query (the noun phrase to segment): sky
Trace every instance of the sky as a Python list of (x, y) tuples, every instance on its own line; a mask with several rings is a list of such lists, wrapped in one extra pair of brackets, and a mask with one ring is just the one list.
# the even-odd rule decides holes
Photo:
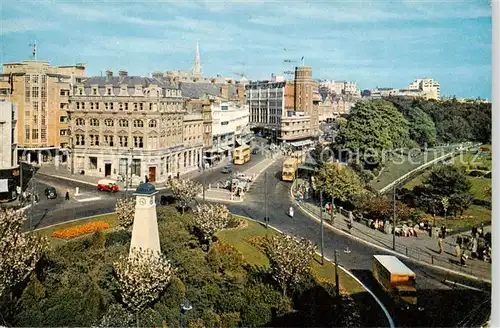
[(148, 76), (155, 71), (192, 70), (197, 40), (199, 41), (203, 76), (221, 76), (239, 78), (238, 73), (244, 73), (249, 80), (269, 79), (272, 73), (292, 78), (283, 73), (301, 64), (302, 56), (306, 65), (312, 66), (314, 79), (342, 80), (355, 81), (361, 90), (379, 87), (405, 88), (416, 78), (432, 78), (440, 83), (442, 96), (491, 99), (492, 13), (489, 0), (440, 1), (413, 0), (320, 1), (274, 0), (202, 0), (72, 1), (52, 1), (34, 0), (28, 1), (0, 0), (0, 35), (1, 39), (0, 64), (32, 59), (31, 45), (35, 39), (38, 45), (38, 60), (47, 60), (53, 65), (71, 65), (82, 62), (87, 64), (87, 76), (96, 76), (107, 70), (127, 70), (130, 75)]

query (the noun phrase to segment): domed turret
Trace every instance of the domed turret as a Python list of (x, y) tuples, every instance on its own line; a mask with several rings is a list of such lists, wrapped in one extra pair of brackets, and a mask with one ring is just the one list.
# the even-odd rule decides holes
[(137, 188), (135, 192), (135, 194), (148, 195), (152, 194), (156, 192), (156, 189), (154, 185), (150, 183), (141, 183)]

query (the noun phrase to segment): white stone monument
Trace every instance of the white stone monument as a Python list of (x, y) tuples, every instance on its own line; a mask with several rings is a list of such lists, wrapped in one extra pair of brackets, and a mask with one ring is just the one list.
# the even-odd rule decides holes
[(135, 210), (133, 226), (131, 243), (129, 255), (132, 255), (132, 250), (135, 248), (148, 249), (160, 252), (160, 245), (157, 218), (155, 196), (158, 192), (156, 191), (155, 186), (149, 183), (142, 183), (137, 188), (134, 194), (133, 194), (136, 198)]

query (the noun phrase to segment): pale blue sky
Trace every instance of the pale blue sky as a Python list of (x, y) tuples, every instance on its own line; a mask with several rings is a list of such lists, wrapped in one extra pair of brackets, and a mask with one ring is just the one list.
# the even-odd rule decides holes
[(394, 1), (379, 0), (365, 1), (272, 1), (246, 0), (222, 1), (218, 0), (110, 1), (16, 1), (0, 0), (1, 63), (14, 62), (30, 59), (31, 51), (29, 44), (36, 39), (39, 46), (39, 60), (49, 60), (53, 65), (69, 65), (84, 61), (88, 66), (88, 75), (100, 75), (101, 71), (126, 69), (132, 75), (148, 75), (154, 71), (183, 70), (192, 69), (196, 40), (200, 41), (201, 59), (205, 76), (219, 75), (236, 77), (235, 72), (245, 72), (249, 79), (268, 79), (272, 73), (283, 76), (283, 71), (293, 69), (294, 64), (283, 63), (286, 58), (300, 63), (301, 56), (305, 56), (305, 64), (313, 66), (313, 77), (320, 79), (353, 80), (363, 89), (378, 87), (406, 87), (415, 78), (430, 77), (440, 82), (442, 95), (491, 98), (491, 9), (488, 0)]

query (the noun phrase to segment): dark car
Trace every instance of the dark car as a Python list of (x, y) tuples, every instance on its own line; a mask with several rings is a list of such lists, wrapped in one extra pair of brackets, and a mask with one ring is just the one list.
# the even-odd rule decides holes
[(256, 148), (255, 147), (252, 151), (252, 154), (255, 155), (260, 151)]
[(221, 173), (226, 173), (224, 174), (230, 173), (232, 172), (232, 168), (229, 166), (225, 166), (221, 171)]
[(57, 192), (55, 188), (53, 187), (47, 187), (44, 192), (48, 200), (49, 199), (56, 199), (57, 197)]

